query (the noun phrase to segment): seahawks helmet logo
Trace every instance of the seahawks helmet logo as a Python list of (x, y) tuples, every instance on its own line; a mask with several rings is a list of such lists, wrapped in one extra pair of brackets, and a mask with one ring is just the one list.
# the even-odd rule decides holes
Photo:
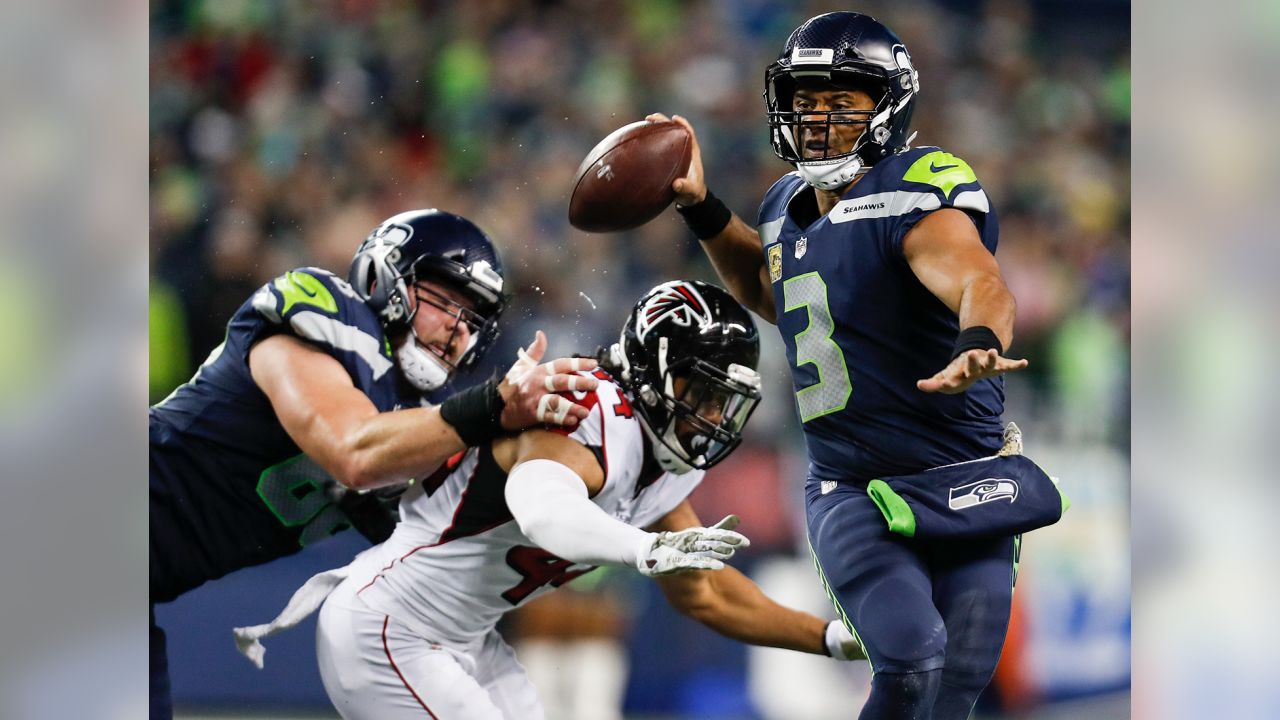
[(653, 293), (641, 308), (638, 314), (636, 332), (637, 338), (643, 343), (650, 330), (668, 320), (684, 327), (708, 324), (713, 321), (706, 303), (694, 287), (682, 281), (668, 283), (661, 291)]
[(1019, 485), (1015, 480), (1008, 478), (988, 478), (950, 489), (949, 506), (951, 510), (957, 511), (978, 505), (999, 500), (1007, 500), (1012, 504), (1016, 499), (1019, 493)]

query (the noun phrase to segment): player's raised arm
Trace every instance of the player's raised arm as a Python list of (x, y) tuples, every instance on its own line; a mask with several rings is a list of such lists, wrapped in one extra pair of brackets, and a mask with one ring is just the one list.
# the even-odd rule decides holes
[[(686, 573), (662, 578), (658, 581), (668, 601), (674, 608), (725, 636), (746, 643), (832, 656), (842, 660), (865, 659), (858, 643), (839, 621), (825, 621), (815, 616), (780, 605), (765, 595), (754, 582), (731, 566), (717, 573)], [(670, 532), (701, 525), (689, 502), (685, 500), (650, 528)], [(736, 517), (732, 517), (731, 525), (736, 525)]]
[(589, 411), (554, 393), (570, 390), (592, 390), (598, 381), (572, 372), (593, 369), (596, 361), (577, 357), (538, 365), (548, 343), (540, 330), (533, 344), (523, 352), (501, 384), (490, 382), (453, 396), (440, 406), (380, 413), (367, 396), (355, 387), (345, 368), (331, 356), (294, 337), (279, 334), (262, 340), (250, 351), (249, 365), (255, 382), (269, 398), (282, 426), (300, 448), (345, 486), (354, 489), (368, 489), (394, 484), (427, 474), (469, 444), (485, 441), (503, 432), (545, 422), (573, 426)]
[(1012, 343), (1016, 307), (1014, 298), (1004, 282), (995, 258), (982, 243), (973, 223), (962, 210), (945, 208), (931, 213), (918, 222), (903, 239), (903, 252), (915, 276), (958, 316), (961, 329), (952, 361), (932, 377), (920, 380), (917, 385), (921, 391), (953, 394), (962, 392), (979, 380), (1026, 368), (1028, 361), (1005, 358), (1003, 353)]
[(718, 528), (690, 528), (678, 533), (650, 533), (614, 519), (589, 499), (604, 486), (604, 473), (594, 455), (576, 440), (544, 430), (528, 430), (516, 438), (497, 441), (493, 453), (500, 465), (512, 464), (504, 491), (507, 505), (522, 531), (539, 547), (574, 563), (630, 565), (646, 576), (660, 576), (694, 569), (719, 570), (738, 547), (745, 547), (749, 542), (738, 533)]
[[(759, 316), (772, 323), (777, 322), (774, 301), (759, 235), (756, 230), (730, 211), (721, 201), (708, 191), (697, 137), (691, 124), (683, 117), (676, 115), (670, 119), (687, 128), (692, 139), (692, 150), (689, 171), (685, 177), (674, 180), (672, 187), (676, 194), (676, 207), (692, 231), (698, 236), (716, 271), (734, 297)], [(667, 121), (667, 117), (659, 112), (645, 117), (650, 121)]]

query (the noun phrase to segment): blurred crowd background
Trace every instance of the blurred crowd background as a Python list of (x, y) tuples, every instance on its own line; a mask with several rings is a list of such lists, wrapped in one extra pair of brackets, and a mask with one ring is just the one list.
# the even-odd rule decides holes
[[(939, 145), (970, 162), (992, 200), (1002, 228), (998, 258), (1020, 306), (1013, 355), (1031, 359), (1029, 370), (1007, 379), (1007, 417), (1023, 426), (1029, 454), (1061, 480), (1074, 505), (1063, 523), (1027, 537), (1008, 651), (983, 711), (993, 716), (1048, 717), (1060, 703), (1126, 692), (1129, 686), (1130, 90), (1128, 4), (1112, 0), (913, 2), (644, 1), (438, 2), (192, 0), (152, 3), (150, 19), (150, 396), (154, 403), (183, 381), (222, 338), (226, 320), (257, 287), (287, 269), (312, 264), (344, 275), (355, 247), (381, 219), (406, 209), (432, 206), (465, 215), (486, 230), (500, 247), (514, 301), (484, 374), (507, 363), (538, 328), (548, 332), (553, 356), (587, 351), (614, 340), (634, 298), (658, 281), (678, 277), (716, 279), (697, 244), (671, 210), (635, 232), (592, 236), (569, 227), (565, 211), (579, 161), (608, 132), (654, 111), (687, 116), (698, 132), (710, 185), (742, 217), (752, 219), (763, 191), (788, 168), (769, 148), (761, 97), (764, 71), (793, 27), (814, 14), (842, 8), (868, 12), (893, 28), (909, 47), (922, 84), (915, 115), (916, 145)], [(647, 585), (608, 575), (591, 586), (513, 620), (508, 630), (528, 643), (570, 635), (611, 647), (583, 661), (586, 668), (618, 663), (627, 716), (820, 718), (833, 702), (796, 715), (806, 682), (857, 701), (865, 692), (867, 673), (785, 653), (744, 650), (669, 614)], [(225, 612), (230, 625), (265, 621), (312, 568), (343, 563), (359, 539), (336, 540), (288, 562), (237, 574), (162, 609), (161, 622), (171, 631), (175, 699), (188, 708), (323, 708), (306, 632), (276, 658), (278, 676), (256, 674), (234, 654), (230, 637), (205, 638), (210, 615)], [(765, 397), (741, 450), (712, 473), (693, 498), (704, 520), (736, 511), (754, 544), (743, 568), (774, 594), (827, 615), (803, 547), (803, 447), (780, 339), (765, 327)], [(200, 630), (184, 631), (183, 618), (199, 616)]]

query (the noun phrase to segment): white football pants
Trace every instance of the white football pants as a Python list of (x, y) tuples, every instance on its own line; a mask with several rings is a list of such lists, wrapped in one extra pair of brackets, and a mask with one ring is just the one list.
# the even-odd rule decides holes
[(350, 581), (342, 583), (327, 599), (320, 612), (317, 634), (317, 656), (323, 682), (331, 701), (345, 720), (542, 720), (545, 716), (534, 688), (506, 642), (494, 630), (472, 646), (453, 648), (422, 638), (397, 621), (369, 608), (355, 595), (356, 585)]

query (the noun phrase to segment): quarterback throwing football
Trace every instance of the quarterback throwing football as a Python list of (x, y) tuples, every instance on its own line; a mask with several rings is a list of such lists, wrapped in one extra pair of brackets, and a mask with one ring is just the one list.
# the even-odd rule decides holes
[(809, 538), (819, 572), (842, 617), (864, 646), (875, 676), (862, 719), (965, 719), (993, 673), (1005, 639), (1021, 532), (1058, 520), (1065, 505), (1050, 478), (1021, 455), (1016, 428), (1003, 429), (1003, 374), (1028, 365), (1005, 355), (1012, 342), (1015, 304), (994, 257), (999, 229), (988, 197), (967, 162), (937, 147), (911, 147), (910, 120), (922, 85), (904, 43), (882, 23), (855, 12), (834, 12), (811, 18), (795, 30), (765, 74), (765, 103), (774, 153), (796, 167), (766, 191), (756, 223), (748, 226), (708, 191), (696, 139), (689, 172), (672, 183), (678, 208), (735, 298), (778, 327), (785, 344), (810, 461), (805, 487)]

